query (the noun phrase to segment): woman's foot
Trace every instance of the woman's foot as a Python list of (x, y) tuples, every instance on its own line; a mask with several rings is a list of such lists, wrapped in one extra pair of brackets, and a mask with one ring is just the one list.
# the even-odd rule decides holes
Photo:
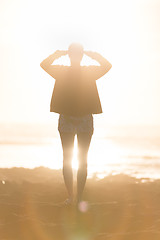
[(74, 203), (73, 198), (68, 198), (64, 201), (64, 205), (73, 205)]

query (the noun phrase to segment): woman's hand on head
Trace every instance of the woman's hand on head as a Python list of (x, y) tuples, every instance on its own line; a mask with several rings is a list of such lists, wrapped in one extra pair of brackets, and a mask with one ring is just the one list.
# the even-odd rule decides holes
[(84, 51), (85, 54), (90, 57), (94, 59), (95, 58), (100, 56), (101, 55), (97, 52), (89, 51)]
[(56, 56), (57, 58), (63, 56), (63, 55), (67, 55), (68, 54), (68, 50), (57, 50), (52, 54), (50, 54)]

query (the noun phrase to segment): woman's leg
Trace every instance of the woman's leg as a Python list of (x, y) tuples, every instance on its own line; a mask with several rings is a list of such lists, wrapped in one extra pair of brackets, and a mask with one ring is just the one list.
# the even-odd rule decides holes
[(61, 140), (63, 151), (63, 175), (65, 184), (68, 192), (69, 198), (69, 200), (73, 201), (73, 180), (72, 163), (73, 150), (74, 144), (74, 138), (75, 134), (70, 132), (59, 132)]
[(93, 134), (92, 134), (88, 132), (79, 132), (81, 133), (77, 133), (78, 147), (78, 156), (79, 166), (77, 176), (77, 200), (79, 203), (82, 199), (82, 195), (86, 181), (87, 175), (87, 160), (88, 152), (91, 140)]

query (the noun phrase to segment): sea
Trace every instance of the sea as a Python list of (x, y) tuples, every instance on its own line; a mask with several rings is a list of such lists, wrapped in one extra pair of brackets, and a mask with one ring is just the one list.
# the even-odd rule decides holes
[[(160, 178), (160, 125), (130, 125), (128, 126), (109, 126), (101, 128), (100, 130), (96, 129), (93, 134), (88, 153), (88, 177), (92, 177), (103, 178), (108, 175), (125, 174), (138, 178), (154, 180)], [(9, 168), (16, 167), (31, 168), (31, 169), (42, 166), (53, 169), (62, 169), (63, 154), (60, 137), (58, 131), (55, 131), (55, 126), (43, 124), (0, 124), (0, 168)], [(78, 149), (77, 138), (75, 135), (72, 164), (73, 169), (78, 170), (78, 165), (77, 155)]]

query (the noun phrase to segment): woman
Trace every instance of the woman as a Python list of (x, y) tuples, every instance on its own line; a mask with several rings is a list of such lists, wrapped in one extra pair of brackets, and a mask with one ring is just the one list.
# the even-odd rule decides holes
[[(83, 46), (78, 43), (71, 43), (67, 51), (58, 50), (41, 62), (40, 66), (56, 80), (53, 91), (50, 106), (50, 112), (54, 112), (59, 113), (58, 126), (58, 130), (60, 135), (63, 151), (63, 174), (64, 180), (68, 193), (68, 197), (65, 202), (67, 204), (73, 204), (73, 184), (72, 161), (72, 157), (75, 133), (77, 134), (78, 150), (78, 156), (79, 166), (77, 176), (77, 204), (82, 200), (82, 195), (86, 181), (87, 175), (87, 156), (94, 128), (93, 125), (93, 114), (102, 113), (102, 109), (95, 80), (99, 79), (111, 69), (112, 65), (103, 57), (99, 53), (90, 51), (84, 51)], [(82, 66), (80, 65), (83, 55), (83, 53), (95, 60), (97, 60), (100, 66)], [(70, 66), (58, 65), (52, 65), (54, 60), (66, 54), (69, 56), (71, 65)]]

